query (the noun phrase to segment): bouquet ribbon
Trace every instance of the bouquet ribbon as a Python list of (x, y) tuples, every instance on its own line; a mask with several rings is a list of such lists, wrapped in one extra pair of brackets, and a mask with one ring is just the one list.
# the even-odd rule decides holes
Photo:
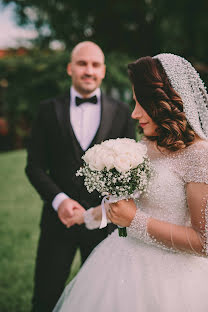
[(107, 226), (107, 219), (105, 205), (106, 203), (110, 203), (110, 199), (109, 196), (105, 196), (105, 198), (104, 196), (101, 203), (102, 213), (102, 218), (101, 223), (99, 228), (101, 229)]
[[(101, 223), (99, 228), (101, 229), (107, 226), (108, 221), (107, 220), (105, 205), (105, 204), (114, 203), (121, 200), (126, 199), (128, 199), (124, 196), (122, 196), (118, 197), (118, 196), (107, 195), (105, 196), (104, 196), (101, 203), (102, 213), (102, 218)], [(131, 198), (135, 199), (136, 197), (137, 199), (139, 198), (141, 193), (137, 190), (127, 198)]]
[(119, 197), (110, 195), (111, 196), (108, 195), (104, 196), (101, 203), (102, 213), (102, 218), (101, 223), (99, 228), (101, 229), (107, 226), (108, 221), (107, 220), (105, 205), (107, 202), (107, 204), (112, 203), (114, 203), (121, 200), (126, 199), (126, 197), (122, 196)]

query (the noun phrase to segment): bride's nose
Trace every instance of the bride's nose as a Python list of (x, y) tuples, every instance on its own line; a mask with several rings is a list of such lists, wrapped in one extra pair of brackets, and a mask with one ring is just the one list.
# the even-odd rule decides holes
[(142, 109), (136, 105), (131, 115), (132, 118), (134, 119), (138, 119), (142, 117)]

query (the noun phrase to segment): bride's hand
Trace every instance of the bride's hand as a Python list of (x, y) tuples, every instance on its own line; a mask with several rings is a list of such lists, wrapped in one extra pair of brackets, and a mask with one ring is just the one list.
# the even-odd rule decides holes
[(102, 219), (102, 212), (101, 205), (94, 207), (92, 211), (92, 214), (95, 220), (98, 221)]
[(135, 215), (136, 211), (136, 206), (133, 200), (131, 199), (129, 200), (122, 200), (115, 203), (109, 204), (110, 205), (110, 209), (107, 212), (107, 216), (110, 220), (111, 222), (115, 224), (123, 227), (127, 227), (130, 226), (131, 222), (133, 219)]

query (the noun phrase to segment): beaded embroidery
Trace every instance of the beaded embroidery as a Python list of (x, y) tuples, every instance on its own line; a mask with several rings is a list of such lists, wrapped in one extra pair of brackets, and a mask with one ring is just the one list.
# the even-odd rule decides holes
[[(151, 178), (148, 191), (142, 195), (136, 203), (138, 207), (135, 217), (132, 221), (130, 227), (127, 227), (128, 235), (125, 239), (130, 239), (142, 241), (148, 244), (171, 252), (184, 253), (192, 253), (197, 254), (188, 236), (187, 241), (189, 242), (190, 250), (179, 250), (175, 244), (171, 226), (170, 229), (170, 236), (172, 243), (172, 247), (168, 247), (163, 243), (158, 241), (147, 233), (147, 223), (150, 216), (157, 219), (174, 224), (184, 226), (184, 232), (186, 236), (188, 235), (186, 227), (191, 227), (190, 213), (187, 206), (186, 193), (186, 184), (190, 182), (203, 183), (207, 184), (207, 190), (201, 199), (201, 204), (198, 208), (200, 211), (201, 217), (199, 232), (196, 233), (201, 243), (203, 253), (208, 256), (208, 141), (199, 141), (179, 152), (174, 152), (167, 155), (162, 154), (159, 150), (155, 150), (152, 146), (152, 142), (146, 141), (148, 151), (148, 155), (152, 163), (155, 174)], [(85, 220), (87, 228), (91, 229), (99, 227), (99, 221), (94, 220), (92, 213), (93, 207), (85, 213)]]
[[(181, 152), (177, 152), (167, 155), (161, 154), (158, 150), (154, 150), (148, 140), (146, 143), (148, 147), (148, 155), (152, 161), (153, 167), (157, 173), (151, 182), (149, 192), (143, 195), (137, 204), (139, 209), (136, 213), (135, 217), (132, 221), (130, 226), (128, 229), (128, 235), (144, 242), (164, 249), (181, 253), (187, 252), (188, 253), (192, 252), (199, 255), (194, 249), (187, 232), (187, 227), (191, 226), (190, 214), (187, 206), (185, 186), (188, 182), (204, 183), (208, 184), (208, 166), (207, 162), (208, 158), (208, 141), (200, 141), (186, 148)], [(172, 244), (171, 248), (167, 247), (164, 243), (158, 241), (154, 238), (150, 237), (147, 231), (147, 224), (149, 216), (170, 223), (170, 237)], [(202, 246), (202, 252), (208, 256), (208, 185), (206, 197), (202, 198), (201, 213), (200, 231), (199, 235)], [(171, 224), (174, 224), (184, 226), (185, 234), (191, 250), (180, 250), (175, 246), (172, 231)]]
[(206, 91), (205, 87), (199, 75), (192, 65), (185, 59), (179, 56), (173, 54), (167, 53), (159, 54), (153, 57), (160, 61), (169, 79), (172, 86), (175, 90), (180, 96), (183, 102), (185, 115), (190, 125), (195, 132), (203, 139), (208, 139), (208, 95)]

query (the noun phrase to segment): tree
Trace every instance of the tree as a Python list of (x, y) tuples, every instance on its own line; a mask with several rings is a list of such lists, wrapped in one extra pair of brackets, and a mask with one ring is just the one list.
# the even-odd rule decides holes
[(22, 25), (30, 23), (34, 24), (39, 33), (38, 41), (39, 45), (46, 46), (52, 40), (60, 40), (66, 45), (67, 49), (71, 49), (75, 44), (82, 40), (91, 40), (97, 42), (103, 49), (105, 53), (116, 51), (127, 53), (131, 56), (136, 57), (144, 55), (153, 55), (157, 53), (166, 51), (180, 54), (192, 59), (197, 59), (206, 62), (208, 49), (207, 37), (208, 33), (208, 21), (207, 16), (208, 2), (203, 0), (183, 0), (168, 1), (162, 0), (116, 0), (112, 1), (108, 0), (93, 0), (89, 1), (79, 0), (52, 0), (48, 1), (40, 0), (2, 0), (6, 4), (12, 2), (16, 2), (16, 9), (19, 22)]

